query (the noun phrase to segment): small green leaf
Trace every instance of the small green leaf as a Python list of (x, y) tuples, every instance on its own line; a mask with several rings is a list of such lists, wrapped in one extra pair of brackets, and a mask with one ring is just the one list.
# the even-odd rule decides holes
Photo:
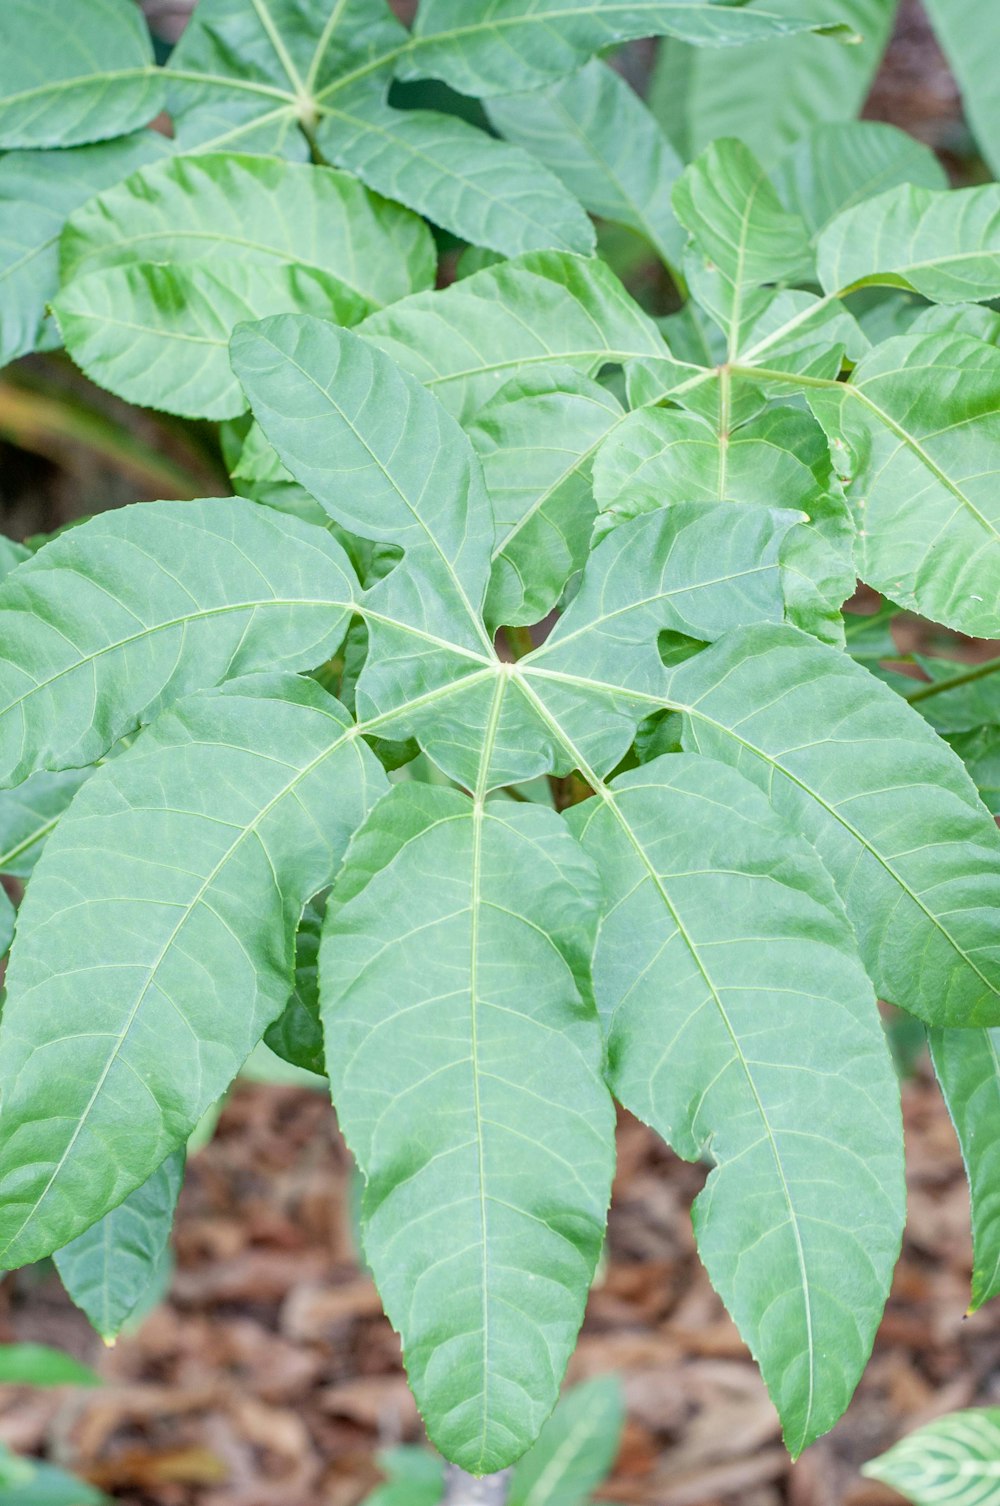
[(871, 1478), (882, 1481), (905, 1496), (915, 1506), (938, 1506), (945, 1501), (950, 1506), (989, 1506), (996, 1495), (1000, 1478), (1000, 1408), (982, 1408), (950, 1413), (908, 1436), (879, 1458), (863, 1466), (862, 1473)]
[(61, 0), (57, 24), (39, 0), (5, 0), (0, 21), (0, 148), (65, 147), (110, 139), (145, 125), (163, 108), (165, 93), (160, 72), (154, 66), (152, 43), (140, 10), (128, 0)]
[(532, 1448), (516, 1463), (510, 1485), (509, 1506), (584, 1506), (591, 1498), (591, 1492), (605, 1482), (619, 1449), (624, 1421), (624, 1404), (620, 1380), (609, 1374), (573, 1387), (562, 1398)]
[(364, 1499), (362, 1506), (440, 1506), (444, 1493), (444, 1468), (441, 1460), (425, 1448), (414, 1446), (401, 1446), (394, 1449), (382, 1451), (378, 1457), (379, 1465), (389, 1480)]
[(0, 1345), (0, 1384), (45, 1387), (68, 1385), (92, 1387), (102, 1384), (100, 1378), (92, 1369), (60, 1350), (32, 1343)]
[(1000, 1168), (1000, 1030), (933, 1030), (929, 1032), (931, 1053), (936, 1075), (957, 1133), (971, 1192), (974, 1267), (973, 1268), (971, 1310), (975, 1311), (1000, 1292), (1000, 1197), (998, 1193), (998, 1172)]
[(183, 1149), (170, 1155), (160, 1168), (117, 1207), (55, 1254), (55, 1263), (68, 1295), (84, 1312), (107, 1343), (115, 1339), (125, 1323), (141, 1305), (158, 1275), (167, 1246), (184, 1172), (185, 1154)]
[[(401, 1333), (409, 1378), (433, 1442), (464, 1468), (482, 1474), (511, 1464), (533, 1441), (553, 1405), (578, 1329), (601, 1246), (614, 1157), (612, 1103), (601, 1078), (602, 1046), (587, 980), (599, 894), (598, 878), (555, 814), (533, 805), (473, 802), (456, 792), (410, 784), (394, 788), (355, 837), (328, 911), (321, 957), (321, 995), (329, 1071), (340, 1124), (366, 1178), (362, 1214), (365, 1249), (390, 1319)], [(406, 906), (407, 930), (397, 926), (400, 903)]]

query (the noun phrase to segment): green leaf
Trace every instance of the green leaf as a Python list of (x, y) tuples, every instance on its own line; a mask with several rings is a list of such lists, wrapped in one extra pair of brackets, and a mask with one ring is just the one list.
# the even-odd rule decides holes
[(983, 808), (964, 769), (949, 748), (895, 693), (845, 656), (790, 629), (762, 626), (733, 634), (674, 670), (668, 699), (688, 714), (687, 746), (735, 766), (768, 792), (776, 809), (812, 843), (832, 877), (856, 930), (861, 956), (880, 996), (937, 1025), (1000, 1024), (1000, 946), (985, 940), (984, 926), (1000, 900), (1000, 833)]
[(143, 131), (116, 141), (54, 153), (12, 152), (0, 158), (0, 332), (0, 365), (51, 342), (56, 330), (45, 320), (46, 306), (58, 290), (58, 240), (68, 215), (95, 193), (116, 182), (142, 164), (154, 161), (170, 151), (169, 141), (154, 131)]
[(981, 636), (1000, 636), (1000, 514), (995, 477), (1000, 468), (1000, 350), (965, 335), (898, 336), (883, 343), (857, 365), (849, 382), (808, 389), (809, 402), (833, 443), (838, 466), (851, 480), (846, 491), (858, 524), (858, 572), (863, 579), (901, 605), (964, 632)]
[[(804, 35), (784, 39), (779, 46), (767, 41), (743, 48), (736, 59), (725, 53), (691, 47), (675, 40), (662, 43), (650, 90), (650, 105), (684, 158), (693, 157), (715, 138), (737, 135), (768, 165), (815, 124), (827, 120), (848, 120), (861, 109), (892, 29), (897, 0), (840, 0), (833, 8), (824, 0), (768, 0), (768, 10), (782, 16), (797, 16), (824, 23), (833, 17), (848, 24), (856, 39), (852, 46), (833, 45), (823, 37)], [(734, 88), (734, 72), (738, 70), (739, 87)]]
[[(355, 838), (331, 902), (321, 954), (321, 999), (333, 1093), (341, 1126), (366, 1178), (362, 1212), (365, 1249), (390, 1319), (401, 1333), (409, 1378), (434, 1443), (463, 1467), (480, 1474), (509, 1465), (532, 1443), (553, 1405), (578, 1329), (601, 1246), (614, 1157), (612, 1103), (601, 1078), (602, 1044), (586, 981), (599, 899), (598, 878), (556, 815), (537, 806), (474, 802), (455, 792), (404, 784), (379, 803)], [(400, 903), (406, 906), (407, 931), (397, 925)]]
[(820, 283), (828, 293), (878, 283), (908, 288), (935, 302), (947, 304), (983, 301), (1000, 296), (1000, 185), (994, 184), (960, 190), (939, 192), (907, 183), (844, 211), (831, 221), (818, 239), (817, 254)]
[(137, 173), (90, 201), (70, 219), (61, 242), (61, 270), (64, 283), (101, 269), (139, 262), (183, 263), (208, 259), (220, 276), (242, 261), (278, 268), (297, 266), (335, 279), (366, 313), (434, 284), (437, 258), (429, 229), (413, 214), (368, 192), (355, 178), (333, 169), (252, 156), (222, 153), (173, 158)]
[(994, 816), (1000, 816), (1000, 727), (990, 726), (974, 732), (950, 735), (945, 738), (965, 765), (987, 808)]
[(67, 1385), (93, 1387), (102, 1383), (93, 1370), (62, 1351), (33, 1343), (0, 1345), (0, 1384), (45, 1387)]
[(791, 408), (772, 407), (739, 427), (724, 426), (725, 436), (697, 416), (674, 409), (645, 409), (631, 413), (599, 449), (593, 470), (599, 510), (598, 537), (624, 519), (685, 501), (717, 502), (727, 500), (769, 507), (778, 498), (784, 508), (796, 508), (807, 518), (789, 536), (781, 556), (788, 569), (786, 592), (790, 621), (832, 642), (842, 642), (840, 607), (855, 589), (853, 526), (831, 464), (829, 449), (820, 426), (807, 415)]
[(14, 788), (0, 791), (0, 873), (24, 880), (29, 878), (51, 832), (81, 786), (90, 775), (90, 769), (71, 769), (55, 773), (39, 772)]
[(604, 1482), (613, 1465), (619, 1448), (624, 1421), (624, 1407), (621, 1384), (617, 1377), (609, 1374), (576, 1386), (564, 1395), (533, 1446), (516, 1464), (510, 1485), (509, 1506), (584, 1506), (591, 1498), (591, 1492)]
[(296, 1066), (319, 1075), (325, 1075), (325, 1054), (319, 1008), (318, 958), (325, 906), (313, 901), (307, 904), (300, 920), (296, 938), (295, 979), (291, 995), (282, 1013), (267, 1030), (264, 1037), (265, 1043), (276, 1055)]
[(185, 1151), (176, 1151), (139, 1187), (118, 1206), (55, 1254), (55, 1263), (68, 1295), (84, 1312), (107, 1343), (115, 1339), (125, 1323), (142, 1304), (159, 1271), (167, 1247), (184, 1171)]
[(574, 810), (572, 824), (606, 880), (606, 907), (594, 962), (595, 991), (608, 1035), (610, 1079), (617, 1097), (690, 1161), (710, 1153), (716, 1166), (693, 1212), (699, 1253), (763, 1372), (793, 1456), (833, 1425), (846, 1406), (866, 1363), (889, 1289), (905, 1219), (901, 1121), (895, 1075), (869, 983), (857, 961), (853, 935), (819, 859), (772, 811), (763, 795), (738, 774), (706, 759), (669, 755), (615, 780), (602, 798)]
[(912, 1433), (879, 1458), (863, 1466), (862, 1473), (871, 1478), (883, 1481), (902, 1494), (915, 1506), (936, 1506), (943, 1501), (952, 1506), (987, 1506), (995, 1495), (1000, 1474), (1000, 1408), (981, 1408), (951, 1413)]
[[(183, 1143), (286, 1003), (292, 986), (295, 932), (305, 900), (331, 882), (351, 833), (385, 786), (385, 776), (339, 705), (311, 680), (272, 675), (244, 679), (223, 690), (191, 696), (163, 714), (133, 747), (91, 777), (49, 841), (22, 905), (23, 925), (10, 963), (0, 1037), (0, 1076), (6, 1131), (0, 1154), (0, 1264), (14, 1267), (61, 1248), (134, 1191)], [(86, 1030), (80, 1030), (81, 989), (88, 999)]]
[(604, 387), (566, 367), (551, 366), (511, 380), (490, 399), (466, 427), (483, 469), (496, 523), (493, 570), (487, 604), (487, 618), (492, 624), (529, 625), (540, 621), (555, 604), (572, 574), (584, 566), (595, 512), (591, 481), (592, 460), (600, 445), (625, 416), (621, 405)]
[(620, 74), (595, 59), (574, 75), (542, 90), (492, 99), (487, 106), (490, 121), (508, 140), (526, 150), (552, 171), (593, 215), (627, 226), (645, 238), (667, 265), (678, 265), (686, 240), (671, 209), (670, 191), (682, 169), (681, 161), (645, 104)]
[(401, 1446), (380, 1452), (378, 1458), (379, 1466), (388, 1475), (388, 1481), (364, 1499), (362, 1506), (440, 1506), (445, 1491), (443, 1462), (425, 1448), (414, 1446)]
[(0, 677), (0, 784), (16, 784), (38, 769), (63, 769), (92, 763), (122, 737), (186, 692), (263, 669), (310, 669), (334, 652), (345, 633), (357, 588), (345, 555), (329, 534), (238, 498), (143, 504), (99, 516), (60, 535), (9, 576), (0, 589), (5, 628), (5, 657)]
[(19, 564), (30, 557), (32, 551), (26, 546), (16, 542), (4, 536), (0, 536), (0, 582)]
[(956, 304), (950, 306), (944, 305), (922, 306), (903, 333), (943, 333), (947, 332), (969, 335), (1000, 347), (1000, 314), (990, 308), (977, 304)]
[(924, 0), (924, 7), (961, 91), (963, 110), (983, 155), (996, 173), (1000, 173), (1000, 84), (994, 64), (994, 49), (997, 38), (997, 12), (991, 0)]
[(555, 177), (519, 148), (500, 141), (455, 116), (424, 110), (390, 110), (379, 98), (342, 101), (321, 123), (316, 137), (327, 159), (353, 171), (372, 188), (407, 205), (463, 239), (512, 256), (535, 248), (554, 247), (586, 254), (594, 250), (594, 230), (582, 208)]
[(894, 126), (876, 121), (849, 121), (820, 124), (783, 156), (771, 176), (784, 205), (804, 220), (812, 236), (817, 237), (836, 216), (901, 185), (910, 184), (929, 190), (947, 189), (947, 175), (931, 149)]
[(975, 1311), (1000, 1292), (1000, 1186), (997, 1175), (1000, 1164), (1000, 1030), (940, 1030), (929, 1031), (930, 1048), (935, 1071), (958, 1136), (971, 1192), (974, 1261), (970, 1310)]
[(461, 422), (469, 419), (510, 377), (526, 375), (532, 368), (553, 363), (568, 364), (585, 376), (596, 376), (603, 366), (645, 356), (665, 356), (668, 352), (653, 322), (638, 308), (605, 263), (556, 252), (536, 252), (483, 270), (442, 291), (417, 294), (365, 320), (360, 332), (389, 353), (398, 364), (413, 372)]
[(148, 123), (163, 107), (165, 93), (159, 72), (153, 65), (152, 43), (141, 13), (129, 0), (61, 0), (57, 25), (43, 0), (5, 0), (0, 22), (0, 148), (66, 147), (118, 137)]
[(130, 402), (187, 417), (230, 419), (245, 411), (243, 396), (229, 366), (228, 343), (235, 325), (280, 312), (307, 312), (346, 323), (359, 322), (368, 311), (365, 301), (334, 277), (297, 264), (264, 265), (256, 261), (235, 260), (220, 270), (198, 261), (178, 266), (138, 262), (94, 272), (65, 286), (52, 305), (67, 350), (93, 381)]
[(109, 1506), (108, 1499), (97, 1490), (56, 1467), (16, 1456), (0, 1443), (0, 1506)]
[(689, 266), (689, 275), (695, 276), (694, 294), (703, 304), (707, 295), (729, 337), (730, 359), (738, 352), (745, 326), (757, 318), (770, 299), (757, 290), (799, 271), (809, 259), (808, 233), (802, 220), (783, 207), (769, 179), (749, 149), (739, 139), (726, 139), (715, 142), (686, 170), (673, 189), (674, 212), (693, 237), (699, 258)]
[(401, 59), (400, 76), (410, 78), (430, 76), (442, 79), (463, 94), (488, 96), (541, 85), (578, 69), (597, 52), (616, 43), (646, 36), (672, 36), (701, 47), (732, 47), (809, 30), (840, 31), (839, 18), (824, 17), (819, 23), (759, 7), (752, 11), (719, 6), (703, 0), (604, 0), (597, 6), (590, 0), (493, 0), (484, 15), (470, 14), (466, 0), (421, 0), (414, 28), (415, 47)]
[(915, 661), (928, 677), (927, 683), (915, 683), (910, 679), (896, 686), (940, 733), (968, 732), (990, 725), (1000, 725), (1000, 659), (990, 659), (977, 663), (914, 655)]

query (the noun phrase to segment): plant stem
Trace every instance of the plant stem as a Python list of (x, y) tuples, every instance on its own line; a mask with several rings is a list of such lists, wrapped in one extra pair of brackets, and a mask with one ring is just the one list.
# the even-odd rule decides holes
[(994, 659), (980, 664), (966, 671), (948, 678), (923, 684), (915, 691), (907, 695), (905, 699), (912, 704), (919, 702), (933, 696), (982, 679), (1000, 670), (1000, 659)]
[(445, 1493), (443, 1506), (504, 1506), (507, 1501), (512, 1471), (506, 1470), (479, 1478), (470, 1475), (453, 1465), (448, 1465), (446, 1472)]

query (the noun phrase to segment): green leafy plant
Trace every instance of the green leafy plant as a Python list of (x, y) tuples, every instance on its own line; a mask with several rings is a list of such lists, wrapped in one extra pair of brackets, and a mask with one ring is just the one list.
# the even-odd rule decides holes
[[(411, 33), (377, 0), (203, 0), (167, 68), (158, 70), (127, 0), (73, 0), (55, 38), (27, 0), (7, 0), (0, 26), (0, 185), (24, 211), (1, 278), (7, 356), (56, 342), (109, 391), (182, 416), (216, 420), (238, 496), (144, 504), (97, 516), (34, 549), (7, 543), (0, 558), (0, 869), (24, 886), (0, 1032), (0, 1264), (9, 1269), (54, 1252), (67, 1287), (107, 1337), (141, 1305), (164, 1256), (185, 1144), (261, 1040), (309, 1071), (325, 1065), (341, 1125), (364, 1177), (363, 1242), (433, 1443), (470, 1473), (500, 1471), (528, 1452), (555, 1404), (602, 1246), (614, 1159), (614, 1098), (651, 1124), (681, 1156), (713, 1163), (693, 1216), (702, 1259), (760, 1366), (795, 1455), (838, 1419), (863, 1371), (889, 1287), (905, 1217), (900, 1100), (875, 994), (922, 1020), (970, 1170), (977, 1306), (996, 1294), (1000, 836), (972, 778), (994, 799), (1000, 717), (992, 666), (921, 660), (922, 682), (893, 670), (892, 618), (906, 608), (958, 635), (1000, 636), (1000, 218), (996, 185), (948, 192), (931, 153), (885, 125), (820, 123), (765, 169), (744, 140), (719, 138), (685, 166), (654, 116), (595, 52), (637, 34), (716, 46), (803, 35), (816, 59), (833, 57), (848, 5), (801, 21), (761, 5), (500, 0), (486, 8), (423, 0)], [(596, 255), (586, 208), (645, 237), (675, 289), (674, 310), (654, 319)], [(475, 97), (505, 142), (452, 113), (401, 107), (399, 91), (423, 78)], [(451, 286), (437, 288), (436, 239), (416, 210), (469, 245)], [(872, 618), (842, 613), (859, 576), (885, 599)], [(174, 120), (172, 145), (143, 129), (165, 103)]]
[[(0, 1506), (104, 1506), (106, 1499), (103, 1494), (55, 1466), (18, 1456), (0, 1443)], [(100, 1379), (93, 1371), (62, 1351), (35, 1344), (0, 1345), (0, 1384), (39, 1387), (100, 1385)]]
[(891, 1486), (915, 1506), (988, 1506), (996, 1497), (1000, 1475), (1000, 1408), (980, 1408), (949, 1414), (909, 1435), (887, 1452), (864, 1467), (863, 1474)]

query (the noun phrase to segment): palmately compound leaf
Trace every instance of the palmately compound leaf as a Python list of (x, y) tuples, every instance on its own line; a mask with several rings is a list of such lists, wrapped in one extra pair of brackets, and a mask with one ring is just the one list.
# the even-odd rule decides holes
[(64, 1246), (142, 1185), (171, 1152), (179, 1148), (286, 1004), (292, 986), (296, 927), (305, 901), (330, 883), (352, 833), (386, 785), (385, 775), (340, 705), (313, 681), (288, 675), (261, 675), (183, 700), (162, 715), (130, 749), (91, 777), (52, 836), (28, 888), (16, 955), (10, 964), (0, 1037), (0, 1084), (6, 1131), (0, 1153), (0, 1266), (18, 1266)]
[(824, 229), (817, 246), (819, 280), (827, 293), (878, 283), (908, 288), (934, 302), (947, 304), (984, 301), (1000, 296), (1000, 185), (994, 184), (953, 191), (938, 191), (906, 184), (842, 212)]
[(231, 266), (246, 261), (275, 266), (297, 266), (331, 277), (349, 291), (366, 314), (413, 292), (433, 286), (436, 266), (434, 243), (427, 225), (410, 212), (375, 195), (350, 175), (330, 168), (235, 153), (175, 157), (134, 174), (88, 202), (71, 217), (61, 240), (60, 263), (64, 283), (97, 270), (139, 262), (177, 263), (206, 260), (223, 277)]
[(820, 22), (782, 13), (780, 8), (733, 9), (693, 0), (605, 0), (598, 6), (587, 0), (494, 0), (482, 11), (470, 10), (465, 0), (421, 0), (414, 29), (415, 45), (401, 61), (400, 76), (414, 78), (429, 76), (440, 78), (462, 93), (487, 96), (540, 85), (577, 70), (597, 52), (615, 43), (646, 36), (672, 36), (699, 46), (732, 47), (807, 31), (842, 32), (838, 17), (827, 16)]
[(620, 1446), (625, 1417), (621, 1383), (615, 1375), (604, 1375), (572, 1387), (561, 1399), (532, 1448), (516, 1463), (510, 1483), (509, 1506), (583, 1506), (591, 1500), (591, 1492), (603, 1483), (613, 1466)]
[(5, 636), (4, 662), (0, 666), (0, 786), (16, 784), (38, 769), (58, 770), (90, 763), (180, 695), (239, 675), (267, 669), (311, 670), (337, 649), (346, 629), (358, 587), (344, 552), (327, 532), (238, 498), (144, 504), (104, 514), (58, 536), (6, 578), (0, 590)]
[(46, 306), (58, 291), (58, 242), (68, 215), (95, 193), (120, 180), (135, 169), (170, 153), (170, 143), (161, 135), (148, 129), (118, 140), (54, 153), (10, 152), (0, 160), (0, 365), (51, 342), (56, 334), (55, 327), (45, 320)]
[(595, 512), (591, 478), (593, 459), (605, 439), (626, 417), (620, 403), (604, 386), (566, 367), (551, 366), (511, 379), (465, 426), (482, 465), (496, 523), (492, 576), (487, 605), (487, 619), (495, 624), (528, 625), (541, 621), (557, 601), (571, 575), (585, 564)]
[(152, 43), (140, 10), (128, 0), (61, 0), (57, 25), (43, 0), (4, 0), (0, 21), (0, 148), (65, 147), (111, 139), (145, 125), (163, 108), (165, 93), (160, 72), (154, 66)]
[(605, 366), (643, 357), (667, 357), (668, 351), (652, 320), (645, 315), (604, 262), (555, 252), (537, 252), (486, 268), (442, 291), (417, 294), (365, 320), (359, 331), (419, 378), (460, 421), (466, 421), (507, 381), (544, 364), (563, 363), (592, 378)]
[(184, 1172), (185, 1154), (183, 1149), (172, 1153), (150, 1178), (127, 1197), (125, 1201), (55, 1254), (55, 1263), (68, 1295), (87, 1315), (97, 1332), (110, 1343), (156, 1285), (162, 1268)]
[(378, 805), (353, 841), (328, 912), (321, 957), (321, 1003), (333, 1095), (341, 1126), (364, 1174), (363, 1241), (389, 1317), (401, 1334), (409, 1378), (433, 1442), (465, 1469), (482, 1474), (511, 1464), (533, 1441), (552, 1408), (579, 1327), (602, 1241), (613, 1166), (614, 1113), (601, 1073), (603, 1052), (599, 1023), (589, 996), (589, 961), (601, 893), (596, 873), (554, 812), (410, 784), (398, 787)]
[(267, 265), (255, 260), (236, 260), (219, 271), (213, 262), (180, 264), (135, 263), (103, 269), (71, 281), (51, 304), (68, 352), (90, 378), (127, 401), (189, 418), (231, 419), (246, 411), (242, 391), (229, 366), (228, 345), (235, 326), (279, 313), (303, 312), (346, 324), (358, 323), (369, 312), (367, 303), (333, 275), (293, 263)]
[(976, 1310), (1000, 1293), (1000, 1085), (1000, 1030), (955, 1030), (939, 1029), (929, 1032), (931, 1054), (937, 1077), (957, 1133), (971, 1192), (973, 1247), (974, 1259), (970, 1310)]
[(883, 1455), (862, 1467), (862, 1474), (885, 1483), (916, 1506), (992, 1506), (1000, 1479), (1000, 1408), (981, 1408), (950, 1413), (909, 1435)]
[[(853, 34), (851, 46), (832, 45), (827, 39), (806, 34), (784, 39), (779, 46), (768, 40), (743, 48), (736, 59), (726, 52), (696, 47), (671, 39), (662, 43), (650, 86), (651, 107), (684, 158), (693, 158), (715, 138), (739, 135), (767, 166), (813, 125), (824, 120), (850, 120), (862, 107), (892, 29), (898, 0), (837, 0), (836, 19), (847, 23)], [(827, 22), (833, 13), (825, 0), (769, 0), (769, 10)], [(739, 87), (734, 89), (734, 69), (738, 71)]]
[(894, 1073), (870, 984), (858, 963), (851, 929), (817, 855), (774, 814), (763, 794), (734, 771), (698, 757), (669, 755), (618, 778), (595, 800), (573, 810), (572, 824), (606, 881), (606, 906), (594, 962), (595, 991), (608, 1036), (610, 1079), (617, 1097), (690, 1161), (709, 1153), (716, 1165), (693, 1211), (699, 1252), (761, 1368), (794, 1456), (833, 1424), (847, 1405), (867, 1360), (891, 1282), (905, 1218), (901, 1122)]
[(809, 388), (808, 397), (850, 479), (847, 492), (858, 526), (858, 571), (863, 579), (898, 603), (966, 633), (988, 637), (1000, 635), (1000, 509), (995, 481), (1000, 468), (1000, 350), (972, 337), (947, 333), (897, 337), (886, 341), (858, 364), (849, 382)]
[(668, 699), (687, 714), (686, 746), (735, 766), (766, 791), (777, 810), (812, 843), (832, 877), (856, 930), (861, 956), (880, 995), (936, 1025), (995, 1025), (1000, 1023), (1000, 942), (988, 940), (1000, 895), (1000, 833), (981, 804), (964, 768), (928, 725), (891, 690), (844, 655), (791, 629), (762, 626), (728, 636), (673, 671)]
[(645, 238), (667, 265), (678, 265), (686, 238), (671, 209), (670, 192), (684, 165), (646, 105), (620, 74), (596, 59), (575, 74), (538, 91), (491, 99), (488, 103), (488, 117), (506, 139), (524, 148), (553, 172), (593, 215), (630, 227)]
[(906, 183), (925, 189), (942, 190), (948, 187), (947, 175), (932, 150), (900, 129), (886, 123), (865, 120), (829, 122), (819, 126), (799, 140), (781, 159), (770, 175), (784, 205), (803, 219), (812, 236), (817, 237), (836, 216)]

